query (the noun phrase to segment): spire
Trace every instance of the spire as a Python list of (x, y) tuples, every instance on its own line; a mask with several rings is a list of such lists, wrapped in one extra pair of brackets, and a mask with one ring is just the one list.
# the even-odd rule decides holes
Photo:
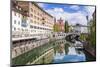
[(60, 19), (61, 20), (62, 20), (61, 16)]
[(87, 22), (88, 20), (88, 16), (86, 16)]
[(54, 18), (54, 23), (56, 23), (56, 18)]

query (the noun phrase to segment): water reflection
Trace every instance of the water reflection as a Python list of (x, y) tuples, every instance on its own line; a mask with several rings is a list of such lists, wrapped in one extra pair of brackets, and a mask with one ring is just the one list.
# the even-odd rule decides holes
[(51, 63), (56, 63), (69, 62), (73, 62), (86, 61), (86, 58), (84, 52), (81, 50), (79, 50), (75, 49), (74, 44), (72, 43), (67, 42), (63, 40), (59, 41), (59, 43), (54, 43), (58, 46), (54, 47), (55, 51), (55, 56), (54, 54), (53, 62)]
[(63, 39), (64, 40), (59, 40), (51, 42), (49, 42), (36, 48), (32, 49), (32, 50), (21, 55), (13, 59), (13, 64), (20, 64), (18, 65), (22, 64), (20, 65), (29, 64), (41, 64), (54, 63), (58, 63), (69, 62), (73, 62), (86, 61), (86, 57), (83, 51), (81, 50), (79, 50), (75, 48), (75, 44), (73, 43), (71, 43)]

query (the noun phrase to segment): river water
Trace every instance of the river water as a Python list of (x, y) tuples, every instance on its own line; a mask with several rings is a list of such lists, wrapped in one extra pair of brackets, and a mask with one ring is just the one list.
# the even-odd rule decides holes
[[(91, 55), (87, 55), (89, 54), (87, 53), (83, 50), (76, 49), (75, 47), (75, 43), (71, 43), (71, 42), (64, 40), (66, 39), (60, 39), (62, 40), (58, 40), (51, 42), (45, 44), (40, 46), (40, 47), (35, 48), (28, 52), (21, 55), (17, 57), (12, 60), (13, 65), (21, 65), (36, 64), (47, 64), (51, 63), (49, 64), (56, 63), (64, 63), (75, 62), (79, 62), (88, 61), (93, 57)], [(50, 51), (48, 50), (51, 50), (52, 48), (52, 52), (51, 52), (47, 54), (44, 53), (46, 53)], [(44, 58), (39, 59), (40, 57), (44, 54), (46, 54), (42, 57)], [(37, 62), (33, 63), (36, 59), (37, 60), (38, 58), (39, 60)]]
[(71, 43), (65, 40), (62, 40), (58, 41), (58, 44), (54, 44), (58, 46), (54, 47), (55, 51), (53, 61), (52, 63), (57, 63), (70, 62), (75, 62), (86, 61), (86, 57), (84, 51), (82, 50), (76, 49), (74, 45), (76, 44), (72, 43)]

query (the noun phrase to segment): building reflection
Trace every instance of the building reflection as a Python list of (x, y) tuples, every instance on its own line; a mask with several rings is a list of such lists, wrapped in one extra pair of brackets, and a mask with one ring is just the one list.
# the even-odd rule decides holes
[(56, 43), (57, 46), (53, 49), (55, 49), (55, 53), (53, 61), (53, 63), (57, 63), (68, 62), (75, 62), (86, 61), (86, 58), (84, 52), (81, 50), (77, 50), (74, 46), (74, 44), (70, 43), (65, 41), (65, 43), (62, 41), (63, 42), (59, 41), (58, 44)]

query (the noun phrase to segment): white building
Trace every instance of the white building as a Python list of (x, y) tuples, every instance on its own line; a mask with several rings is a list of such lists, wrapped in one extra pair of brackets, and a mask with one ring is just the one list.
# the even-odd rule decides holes
[(81, 33), (81, 28), (80, 24), (76, 24), (74, 28), (74, 32), (79, 33)]
[(74, 33), (88, 33), (88, 26), (79, 24), (75, 24), (77, 25), (72, 26), (72, 29)]
[(12, 1), (12, 39), (15, 40), (23, 39), (34, 38), (41, 39), (50, 37), (51, 33), (52, 35), (53, 30), (54, 20), (53, 16), (52, 16), (46, 12), (35, 3), (31, 2), (24, 2), (16, 1)]
[(23, 9), (25, 8), (20, 7), (16, 1), (13, 1), (12, 6), (12, 36), (13, 40), (19, 40), (23, 38), (24, 39), (29, 36), (30, 31), (29, 28), (29, 22), (28, 9), (27, 12), (24, 11), (27, 11)]

